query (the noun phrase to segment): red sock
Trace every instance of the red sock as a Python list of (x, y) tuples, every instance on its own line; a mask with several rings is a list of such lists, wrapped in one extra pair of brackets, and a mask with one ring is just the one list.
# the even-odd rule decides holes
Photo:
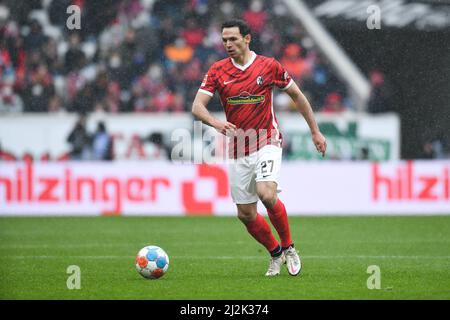
[(270, 220), (277, 231), (279, 236), (281, 240), (281, 244), (284, 249), (292, 245), (292, 241), (290, 231), (287, 214), (285, 207), (282, 201), (279, 198), (276, 203), (272, 209), (267, 209)]
[(256, 219), (246, 225), (246, 227), (249, 233), (270, 252), (276, 249), (279, 245), (278, 241), (275, 238), (272, 233), (270, 226), (264, 218), (263, 216), (257, 213)]

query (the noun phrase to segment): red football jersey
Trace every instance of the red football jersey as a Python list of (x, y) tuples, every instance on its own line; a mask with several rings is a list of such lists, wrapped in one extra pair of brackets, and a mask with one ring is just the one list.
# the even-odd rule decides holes
[(238, 134), (230, 140), (229, 151), (230, 156), (234, 158), (250, 154), (269, 144), (281, 146), (282, 136), (278, 128), (278, 123), (273, 108), (273, 85), (277, 86), (282, 90), (286, 90), (293, 84), (293, 80), (279, 62), (273, 58), (257, 55), (252, 50), (252, 56), (249, 62), (243, 66), (236, 64), (232, 58), (227, 58), (214, 63), (210, 68), (204, 78), (199, 91), (212, 97), (217, 89), (228, 122), (233, 123), (238, 129)]

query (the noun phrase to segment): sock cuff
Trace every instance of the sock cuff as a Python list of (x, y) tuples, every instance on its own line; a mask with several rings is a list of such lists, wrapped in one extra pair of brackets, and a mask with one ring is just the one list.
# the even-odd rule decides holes
[(281, 245), (280, 247), (279, 243), (275, 249), (270, 251), (270, 255), (273, 257), (277, 257), (281, 255), (283, 251)]

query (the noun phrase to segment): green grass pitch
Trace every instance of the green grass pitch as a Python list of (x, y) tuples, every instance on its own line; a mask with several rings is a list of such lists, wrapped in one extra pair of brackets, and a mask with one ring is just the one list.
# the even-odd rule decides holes
[[(302, 258), (303, 266), (301, 276), (295, 277), (289, 276), (285, 268), (277, 278), (265, 278), (264, 274), (268, 266), (269, 258), (264, 249), (249, 236), (242, 224), (235, 217), (102, 217), (68, 218), (0, 218), (0, 299), (163, 299), (167, 300), (194, 299), (272, 299), (277, 300), (296, 299), (450, 299), (450, 216), (413, 216), (403, 217), (371, 216), (367, 217), (290, 217), (292, 235)], [(145, 280), (134, 269), (134, 258), (139, 249), (147, 245), (157, 245), (165, 249), (171, 259), (168, 274), (157, 280)], [(66, 272), (69, 265), (78, 265), (81, 271), (81, 290), (68, 290), (66, 283), (70, 275)], [(381, 288), (369, 290), (367, 286), (367, 268), (372, 265), (380, 266)]]

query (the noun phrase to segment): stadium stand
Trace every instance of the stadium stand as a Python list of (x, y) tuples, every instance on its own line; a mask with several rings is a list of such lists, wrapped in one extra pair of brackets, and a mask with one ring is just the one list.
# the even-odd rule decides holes
[[(343, 84), (335, 75), (327, 60), (322, 57), (311, 39), (297, 22), (290, 17), (283, 1), (220, 1), (216, 0), (164, 1), (140, 0), (109, 1), (63, 0), (59, 1), (45, 0), (24, 2), (6, 1), (0, 7), (0, 112), (9, 113), (34, 112), (73, 112), (85, 114), (95, 112), (117, 113), (124, 112), (187, 112), (203, 76), (212, 62), (226, 56), (221, 43), (220, 24), (225, 19), (238, 16), (246, 20), (252, 28), (252, 47), (257, 53), (278, 58), (303, 89), (316, 111), (325, 108), (332, 111), (328, 106), (330, 100), (338, 98), (341, 108), (348, 109), (354, 108)], [(69, 14), (65, 11), (69, 5), (78, 5), (82, 10), (80, 30), (70, 30), (65, 26)], [(279, 110), (293, 110), (293, 105), (280, 91), (274, 98)], [(221, 111), (220, 103), (216, 99), (212, 106), (213, 111)]]

